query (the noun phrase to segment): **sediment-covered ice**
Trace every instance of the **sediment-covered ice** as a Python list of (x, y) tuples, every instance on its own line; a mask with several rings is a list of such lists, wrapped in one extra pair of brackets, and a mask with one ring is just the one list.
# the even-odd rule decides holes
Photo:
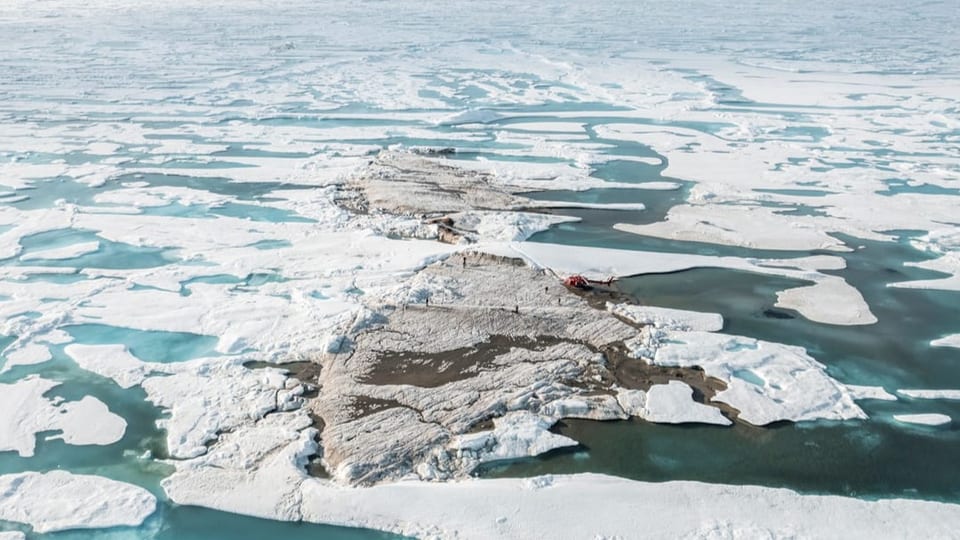
[(893, 417), (896, 421), (904, 423), (928, 426), (943, 426), (951, 423), (951, 419), (948, 415), (933, 413), (929, 413), (925, 414), (910, 414), (894, 415)]
[(143, 488), (97, 476), (82, 475), (56, 470), (47, 473), (29, 472), (10, 474), (0, 476), (0, 519), (30, 525), (37, 534), (75, 529), (92, 529), (139, 525), (155, 511), (156, 498)]
[(51, 439), (61, 439), (70, 445), (108, 445), (119, 441), (125, 432), (127, 424), (123, 418), (111, 412), (103, 402), (91, 396), (86, 396), (78, 401), (64, 401), (58, 398), (47, 398), (43, 395), (59, 386), (58, 382), (36, 377), (29, 377), (10, 384), (0, 384), (0, 451), (16, 451), (23, 457), (31, 457), (34, 453), (37, 433), (51, 431), (60, 432), (50, 436)]

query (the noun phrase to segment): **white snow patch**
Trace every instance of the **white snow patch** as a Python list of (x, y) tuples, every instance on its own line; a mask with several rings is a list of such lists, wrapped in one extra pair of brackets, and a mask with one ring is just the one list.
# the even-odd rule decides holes
[(90, 529), (139, 525), (156, 510), (156, 498), (143, 488), (97, 476), (82, 475), (57, 470), (46, 473), (26, 472), (0, 476), (0, 519), (30, 525), (37, 534), (75, 529)]

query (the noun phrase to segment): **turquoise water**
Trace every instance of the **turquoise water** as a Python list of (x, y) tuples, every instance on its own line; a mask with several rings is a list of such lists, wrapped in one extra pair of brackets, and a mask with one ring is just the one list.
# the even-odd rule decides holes
[(21, 256), (45, 250), (65, 247), (70, 245), (97, 241), (100, 245), (97, 251), (69, 259), (36, 259), (12, 263), (28, 266), (110, 269), (140, 269), (160, 267), (175, 262), (175, 257), (166, 249), (136, 246), (99, 237), (94, 232), (75, 229), (63, 229), (26, 236), (19, 241), (23, 249)]
[(108, 344), (125, 344), (132, 354), (141, 360), (155, 362), (173, 362), (218, 355), (215, 348), (218, 341), (216, 337), (191, 333), (175, 332), (147, 331), (121, 327), (96, 324), (81, 324), (64, 327), (66, 331), (74, 338), (75, 342), (89, 345)]

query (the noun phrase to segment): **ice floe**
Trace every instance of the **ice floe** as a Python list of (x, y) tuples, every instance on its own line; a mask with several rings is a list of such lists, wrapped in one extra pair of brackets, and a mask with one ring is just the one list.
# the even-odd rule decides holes
[(37, 433), (56, 431), (61, 433), (49, 436), (50, 439), (62, 439), (65, 443), (73, 445), (108, 445), (119, 441), (125, 432), (127, 424), (123, 418), (111, 412), (103, 402), (91, 396), (86, 396), (78, 401), (46, 398), (42, 396), (62, 383), (35, 377), (29, 377), (10, 384), (0, 384), (0, 451), (17, 451), (23, 458), (34, 455)]
[(29, 342), (19, 347), (12, 346), (5, 350), (3, 354), (7, 359), (0, 368), (0, 373), (6, 372), (16, 366), (34, 365), (43, 363), (52, 359), (52, 355), (48, 347), (45, 344)]
[(896, 396), (886, 391), (883, 387), (877, 386), (870, 386), (852, 385), (848, 384), (846, 386), (855, 400), (870, 400), (893, 401), (897, 400)]
[[(212, 469), (206, 474), (177, 473), (163, 482), (168, 495), (178, 504), (193, 504), (257, 516), (272, 508), (274, 520), (298, 516), (304, 521), (373, 528), (416, 537), (468, 538), (631, 537), (641, 530), (646, 538), (701, 537), (704, 530), (725, 531), (734, 537), (743, 534), (778, 537), (787, 527), (793, 536), (826, 537), (841, 534), (864, 538), (904, 534), (929, 537), (948, 536), (960, 525), (960, 505), (899, 499), (869, 501), (826, 495), (803, 495), (784, 489), (685, 482), (648, 483), (596, 474), (546, 476), (524, 479), (469, 480), (444, 483), (405, 481), (368, 488), (345, 488), (312, 477), (290, 483), (287, 475), (274, 471), (272, 488), (257, 482), (229, 480), (231, 472)], [(416, 504), (397, 504), (397, 501), (416, 501)], [(693, 515), (688, 511), (692, 504), (698, 509)], [(299, 446), (293, 441), (284, 452)], [(897, 515), (895, 524), (888, 518)]]
[(48, 260), (58, 260), (71, 259), (95, 252), (100, 249), (100, 243), (96, 241), (92, 242), (86, 242), (73, 244), (59, 248), (55, 248), (27, 253), (21, 256), (20, 260), (25, 261)]
[(960, 400), (960, 390), (956, 389), (900, 389), (896, 392), (905, 397), (917, 399), (937, 399)]
[(217, 438), (220, 432), (233, 430), (253, 423), (274, 411), (298, 408), (303, 389), (297, 381), (288, 378), (281, 369), (271, 368), (253, 370), (243, 367), (244, 357), (217, 357), (177, 363), (141, 362), (120, 345), (85, 345), (73, 344), (66, 347), (66, 352), (80, 367), (114, 380), (122, 387), (142, 385), (150, 401), (169, 412), (169, 417), (158, 421), (167, 434), (167, 451), (173, 457), (180, 459), (196, 457), (207, 452), (206, 443)]
[(931, 346), (938, 347), (947, 347), (960, 348), (960, 334), (955, 334), (947, 336), (931, 341)]
[(579, 445), (575, 440), (548, 431), (552, 424), (536, 414), (526, 411), (514, 411), (494, 420), (494, 430), (462, 435), (451, 441), (450, 449), (460, 454), (471, 453), (478, 463), (535, 456), (559, 448)]
[(37, 534), (75, 529), (92, 529), (139, 525), (156, 510), (156, 498), (144, 488), (98, 476), (81, 475), (58, 470), (45, 473), (28, 472), (0, 475), (0, 519), (30, 525)]
[(656, 365), (685, 367), (700, 366), (710, 376), (718, 378), (727, 384), (727, 389), (717, 393), (713, 400), (726, 403), (738, 410), (740, 419), (755, 425), (763, 425), (782, 420), (800, 421), (805, 420), (866, 418), (865, 414), (854, 402), (854, 396), (847, 388), (827, 375), (824, 366), (809, 356), (803, 348), (725, 334), (700, 332), (668, 332), (652, 360)]
[(904, 423), (928, 426), (941, 426), (950, 424), (952, 420), (949, 416), (943, 414), (931, 413), (925, 414), (908, 414), (894, 415), (893, 417), (896, 421)]
[(617, 398), (620, 404), (628, 414), (642, 418), (651, 422), (676, 424), (687, 423), (696, 423), (726, 425), (733, 423), (716, 408), (693, 401), (693, 389), (681, 381), (670, 381), (669, 383), (653, 385), (650, 389), (645, 392), (638, 390), (622, 390), (618, 393)]

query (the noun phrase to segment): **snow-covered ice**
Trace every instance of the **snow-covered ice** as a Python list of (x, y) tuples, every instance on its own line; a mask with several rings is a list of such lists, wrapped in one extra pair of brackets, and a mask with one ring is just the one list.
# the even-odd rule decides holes
[(846, 386), (855, 400), (870, 400), (893, 401), (897, 400), (896, 396), (886, 391), (883, 387), (877, 386), (871, 386), (853, 385), (847, 384)]
[(928, 413), (924, 414), (908, 414), (894, 415), (893, 418), (897, 421), (904, 423), (928, 426), (943, 426), (951, 423), (951, 418), (947, 415), (935, 413)]
[(92, 529), (140, 525), (156, 509), (156, 498), (144, 488), (98, 476), (72, 474), (66, 471), (55, 470), (47, 473), (29, 472), (0, 475), (0, 519), (30, 525), (37, 534), (75, 529)]
[(937, 399), (960, 400), (960, 389), (898, 389), (897, 393), (905, 397), (917, 399)]
[[(273, 471), (273, 488), (258, 482), (239, 481), (228, 471), (209, 469), (194, 474), (178, 472), (164, 482), (166, 492), (179, 504), (195, 504), (240, 513), (264, 516), (263, 510), (272, 508), (274, 520), (298, 516), (304, 521), (373, 528), (416, 537), (496, 538), (631, 537), (641, 530), (645, 538), (701, 537), (704, 529), (725, 532), (735, 537), (744, 534), (780, 537), (788, 527), (792, 535), (804, 537), (830, 537), (839, 534), (845, 537), (866, 538), (907, 535), (930, 537), (950, 536), (960, 525), (960, 505), (899, 499), (869, 501), (825, 495), (803, 495), (784, 489), (685, 482), (648, 483), (595, 474), (538, 477), (526, 479), (469, 480), (444, 483), (405, 481), (368, 488), (344, 488), (316, 478), (300, 479), (292, 483), (279, 471)], [(293, 442), (287, 448), (296, 448), (299, 443)]]
[(723, 326), (723, 317), (719, 314), (698, 312), (668, 308), (626, 304), (618, 304), (608, 303), (607, 308), (610, 312), (618, 316), (624, 317), (637, 324), (649, 324), (665, 330), (677, 330), (715, 332), (722, 330)]
[(726, 425), (733, 423), (723, 415), (718, 408), (696, 402), (693, 398), (693, 389), (681, 381), (670, 381), (669, 383), (653, 385), (647, 392), (636, 390), (621, 390), (616, 398), (627, 413), (642, 418), (651, 422), (676, 424), (687, 423), (696, 423)]
[(42, 397), (48, 392), (59, 386), (58, 382), (36, 377), (29, 377), (10, 384), (0, 384), (0, 451), (15, 450), (24, 458), (34, 455), (37, 433), (49, 431), (61, 432), (48, 437), (62, 439), (69, 445), (108, 445), (119, 441), (126, 431), (127, 423), (123, 418), (111, 412), (103, 402), (91, 396), (86, 396), (78, 401), (66, 401)]
[(527, 411), (514, 411), (494, 420), (495, 426), (493, 430), (458, 436), (449, 447), (458, 453), (472, 452), (480, 463), (501, 460), (535, 456), (554, 449), (579, 445), (576, 441), (549, 431), (551, 424), (538, 415)]
[(727, 389), (717, 393), (713, 400), (726, 403), (738, 410), (740, 419), (755, 425), (763, 425), (782, 420), (798, 421), (820, 419), (840, 420), (867, 417), (855, 403), (853, 393), (826, 373), (824, 366), (809, 356), (803, 348), (726, 334), (699, 332), (668, 332), (661, 346), (656, 351), (653, 361), (656, 365), (685, 367), (700, 366), (710, 376), (720, 379), (727, 384)]
[(0, 368), (0, 373), (7, 371), (16, 366), (34, 365), (43, 363), (53, 359), (49, 349), (46, 345), (39, 343), (28, 343), (12, 350), (9, 348), (3, 352), (6, 360)]
[(938, 347), (947, 347), (960, 348), (960, 334), (955, 334), (947, 336), (938, 339), (931, 342), (931, 346)]
[(54, 248), (40, 251), (36, 251), (25, 254), (20, 257), (20, 261), (55, 260), (63, 260), (76, 258), (85, 255), (96, 252), (100, 249), (100, 243), (96, 241), (88, 242), (74, 244), (58, 248)]

